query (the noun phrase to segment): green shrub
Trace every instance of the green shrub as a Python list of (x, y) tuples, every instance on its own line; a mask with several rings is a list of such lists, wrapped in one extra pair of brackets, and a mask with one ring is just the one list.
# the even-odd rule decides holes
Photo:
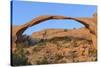
[(26, 57), (24, 52), (23, 49), (18, 49), (17, 51), (12, 54), (12, 65), (14, 66), (25, 65), (29, 65), (29, 63), (27, 61), (27, 57)]

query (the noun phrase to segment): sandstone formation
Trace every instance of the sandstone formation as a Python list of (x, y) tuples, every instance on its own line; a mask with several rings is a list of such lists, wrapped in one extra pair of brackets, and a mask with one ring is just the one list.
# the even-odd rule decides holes
[[(89, 40), (91, 40), (91, 37), (89, 32), (88, 29), (84, 28), (80, 28), (78, 29), (69, 29), (71, 30), (63, 29), (48, 29), (36, 32), (33, 32), (31, 36), (33, 39), (43, 39), (44, 38), (48, 40), (49, 39), (51, 39), (55, 37), (71, 37), (84, 39)], [(46, 32), (45, 36), (43, 36), (45, 32)], [(83, 33), (83, 31), (84, 31), (84, 32)]]
[[(94, 48), (96, 48), (96, 33), (97, 35), (96, 30), (97, 20), (97, 16), (95, 13), (92, 18), (82, 18), (84, 17), (80, 18), (76, 18), (63, 16), (50, 16), (46, 15), (37, 17), (32, 20), (29, 22), (22, 25), (16, 27), (12, 29), (12, 46), (15, 51), (17, 41), (20, 39), (23, 34), (24, 31), (30, 27), (43, 22), (43, 21), (52, 20), (50, 19), (55, 19), (60, 20), (61, 19), (68, 20), (66, 19), (70, 20), (74, 20), (78, 22), (83, 24), (89, 32), (89, 34), (86, 34), (91, 36), (92, 43), (93, 41)], [(66, 23), (67, 23), (67, 22), (66, 21)], [(83, 32), (84, 32), (84, 31), (83, 30)]]

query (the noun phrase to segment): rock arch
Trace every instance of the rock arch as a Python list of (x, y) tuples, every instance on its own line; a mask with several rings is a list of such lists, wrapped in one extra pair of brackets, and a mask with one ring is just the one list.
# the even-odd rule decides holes
[(73, 20), (77, 21), (85, 26), (90, 32), (91, 36), (96, 38), (96, 28), (97, 20), (96, 22), (97, 19), (96, 15), (92, 15), (94, 16), (91, 18), (75, 18), (63, 16), (54, 16), (44, 15), (42, 16), (36, 17), (36, 18), (27, 23), (16, 27), (17, 28), (12, 29), (12, 33), (13, 41), (12, 42), (14, 43), (12, 43), (15, 48), (16, 46), (16, 41), (20, 38), (18, 37), (22, 37), (21, 36), (25, 30), (29, 28), (30, 27), (43, 22), (44, 21), (45, 21), (53, 19), (58, 19), (56, 20), (62, 19), (66, 19)]

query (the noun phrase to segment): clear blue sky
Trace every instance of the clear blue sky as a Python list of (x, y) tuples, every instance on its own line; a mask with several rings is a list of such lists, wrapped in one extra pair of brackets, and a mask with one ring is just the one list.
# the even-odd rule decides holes
[[(92, 5), (83, 5), (67, 4), (51, 3), (37, 2), (21, 1), (19, 1), (13, 0), (13, 6), (12, 4), (13, 8), (13, 19), (12, 17), (13, 22), (12, 20), (13, 25), (20, 25), (30, 21), (31, 20), (36, 17), (42, 15), (60, 15), (74, 17), (92, 17), (92, 14), (96, 12), (96, 6)], [(57, 28), (68, 29), (79, 28), (84, 27), (83, 25), (75, 21), (71, 20), (48, 20), (50, 21), (46, 21), (42, 23), (38, 24), (27, 29), (24, 33), (25, 34), (32, 34), (32, 32), (40, 31), (41, 30), (51, 28)]]

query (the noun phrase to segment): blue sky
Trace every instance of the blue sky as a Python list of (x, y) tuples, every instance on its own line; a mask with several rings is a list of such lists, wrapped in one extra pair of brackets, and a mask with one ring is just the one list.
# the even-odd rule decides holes
[[(13, 22), (12, 20), (13, 25), (20, 25), (25, 23), (28, 22), (34, 18), (39, 16), (42, 15), (60, 15), (74, 17), (92, 17), (93, 13), (97, 12), (96, 11), (96, 6), (92, 5), (81, 5), (71, 4), (67, 4), (51, 3), (37, 2), (21, 1), (13, 1), (13, 7), (12, 11), (13, 9), (13, 15), (12, 13), (13, 19), (12, 17)], [(41, 30), (51, 28), (56, 28), (54, 29), (58, 28), (63, 29), (68, 29), (79, 28), (84, 27), (83, 25), (73, 20), (48, 20), (50, 21), (46, 21), (42, 23), (38, 24), (27, 29), (24, 33), (24, 34), (28, 34), (28, 35), (32, 34), (32, 32), (40, 31)]]

